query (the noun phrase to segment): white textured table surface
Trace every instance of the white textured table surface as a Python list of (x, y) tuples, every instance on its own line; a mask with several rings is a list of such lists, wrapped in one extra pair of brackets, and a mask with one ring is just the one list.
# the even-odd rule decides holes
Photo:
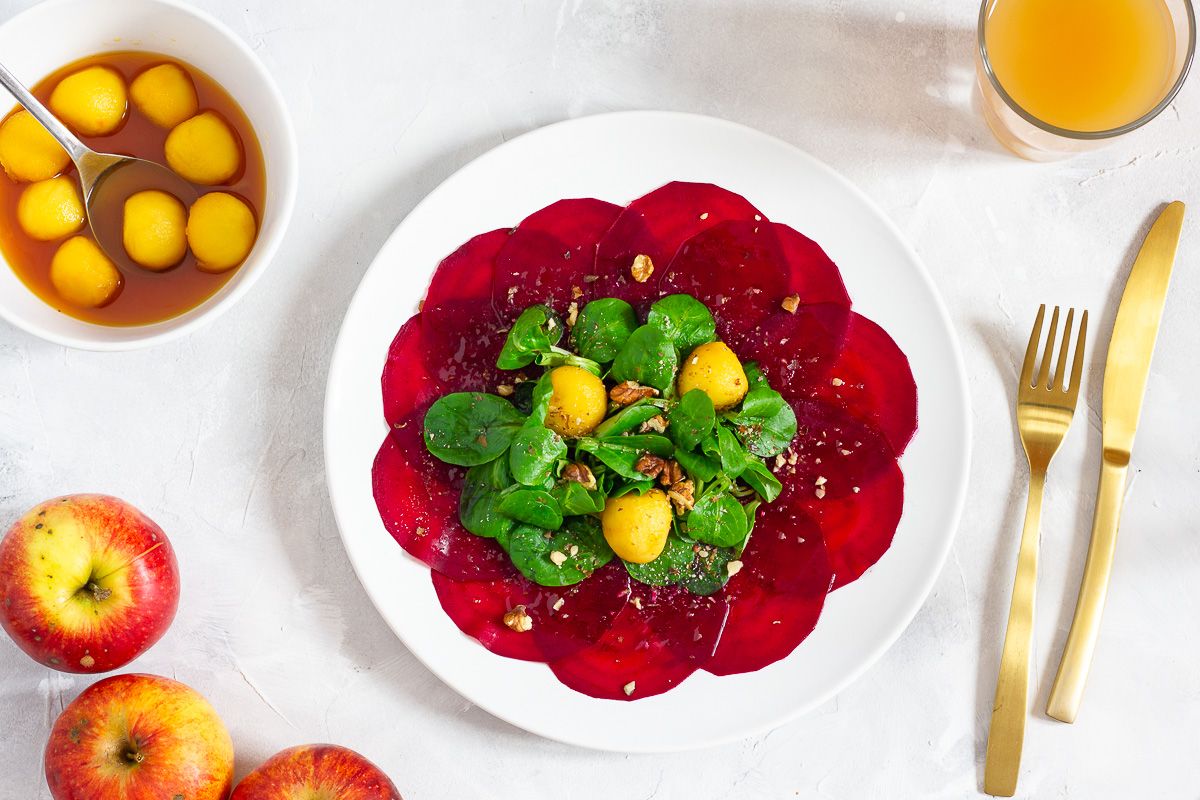
[[(1200, 723), (1200, 539), (1200, 416), (1188, 408), (1200, 392), (1193, 341), (1198, 331), (1200, 241), (1196, 219), (1188, 220), (1149, 383), (1101, 640), (1079, 720), (1068, 727), (1041, 713), (1072, 612), (1090, 525), (1100, 447), (1098, 417), (1104, 349), (1135, 249), (1163, 201), (1182, 199), (1200, 210), (1200, 86), (1195, 78), (1155, 124), (1108, 149), (1051, 166), (1022, 162), (1001, 149), (980, 120), (971, 62), (976, 4), (940, 0), (467, 2), (208, 1), (201, 3), (251, 43), (282, 87), (300, 135), (302, 183), (296, 217), (276, 263), (241, 303), (210, 327), (180, 342), (146, 351), (109, 355), (64, 350), (0, 323), (0, 529), (45, 497), (86, 490), (118, 494), (163, 525), (178, 551), (185, 579), (180, 614), (163, 641), (129, 668), (173, 676), (199, 689), (220, 710), (235, 740), (238, 778), (285, 745), (327, 740), (358, 749), (386, 769), (408, 799), (535, 797), (601, 798), (966, 797), (979, 793), (986, 734), (1024, 504), (1026, 474), (1013, 423), (1015, 374), (1038, 302), (1090, 308), (1094, 343), (1085, 375), (1087, 400), (1051, 472), (1046, 501), (1035, 652), (1037, 675), (1019, 797), (1195, 797)], [(323, 483), (321, 416), (328, 362), (342, 316), (360, 277), (391, 230), (425, 194), (464, 163), (508, 138), (563, 118), (634, 107), (688, 110), (738, 120), (794, 143), (843, 173), (882, 206), (920, 252), (953, 314), (969, 371), (976, 435), (968, 501), (954, 549), (930, 598), (902, 638), (863, 678), (814, 713), (772, 733), (714, 750), (663, 756), (602, 755), (536, 738), (476, 710), (416, 662), (378, 617), (345, 558)], [(55, 715), (91, 681), (38, 667), (6, 640), (0, 640), (0, 798), (47, 798), (40, 753)], [(3, 1), (4, 19), (29, 3)]]

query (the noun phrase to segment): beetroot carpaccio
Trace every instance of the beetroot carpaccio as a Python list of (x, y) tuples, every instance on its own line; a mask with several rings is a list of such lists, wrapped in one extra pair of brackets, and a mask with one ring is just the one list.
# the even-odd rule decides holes
[[(814, 629), (828, 592), (857, 579), (888, 550), (901, 516), (904, 493), (898, 459), (917, 428), (917, 391), (906, 357), (882, 328), (854, 312), (837, 268), (816, 243), (786, 225), (770, 221), (744, 198), (711, 184), (674, 182), (621, 207), (593, 199), (565, 199), (539, 210), (512, 229), (481, 233), (444, 259), (434, 274), (422, 310), (399, 328), (381, 377), (389, 433), (373, 465), (373, 492), (386, 529), (408, 553), (429, 566), (441, 606), (460, 629), (499, 656), (547, 663), (555, 676), (570, 688), (601, 699), (634, 700), (669, 690), (700, 669), (720, 676), (755, 671), (789, 655)], [(435, 400), (452, 392), (491, 390), (518, 377), (495, 366), (508, 329), (524, 307), (541, 302), (567, 318), (590, 300), (616, 296), (643, 313), (655, 300), (681, 291), (703, 302), (715, 319), (718, 335), (742, 361), (754, 361), (797, 414), (797, 434), (787, 451), (766, 463), (784, 487), (777, 501), (759, 507), (740, 571), (715, 595), (697, 596), (680, 586), (645, 586), (611, 563), (573, 587), (540, 586), (521, 576), (495, 541), (471, 534), (459, 523), (458, 500), (464, 472), (429, 455), (422, 439), (425, 412)], [(633, 279), (633, 259), (645, 255), (655, 267), (647, 281)], [(503, 619), (520, 605), (528, 628), (514, 631)]]

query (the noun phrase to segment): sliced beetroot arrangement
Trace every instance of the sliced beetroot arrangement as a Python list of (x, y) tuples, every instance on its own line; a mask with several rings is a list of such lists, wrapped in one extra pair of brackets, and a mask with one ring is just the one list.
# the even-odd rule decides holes
[(820, 528), (797, 503), (787, 504), (777, 503), (767, 507), (757, 518), (755, 531), (743, 555), (743, 567), (724, 588), (730, 611), (725, 630), (714, 657), (702, 667), (713, 674), (724, 675), (756, 671), (790, 654), (811, 632), (816, 625), (833, 577), (830, 559)]
[(423, 304), (432, 307), (448, 301), (491, 297), (495, 262), (500, 251), (507, 242), (511, 233), (510, 229), (499, 229), (474, 237), (444, 259), (435, 271)]
[[(617, 297), (635, 304), (660, 296), (658, 285), (661, 275), (682, 244), (700, 232), (727, 220), (760, 221), (766, 218), (743, 197), (711, 184), (672, 182), (630, 203), (615, 221), (598, 245), (591, 298)], [(631, 265), (639, 255), (648, 256), (655, 270), (646, 282), (638, 282), (631, 277)]]
[(678, 586), (656, 588), (633, 582), (630, 588), (630, 599), (604, 636), (595, 644), (575, 654), (549, 663), (556, 677), (567, 686), (594, 697), (616, 700), (631, 700), (659, 694), (672, 688), (708, 662), (719, 642), (728, 612), (728, 603), (723, 596), (700, 597)]
[(492, 541), (472, 535), (461, 526), (458, 513), (459, 495), (463, 471), (434, 459), (423, 446), (422, 425), (424, 407), (390, 425), (390, 434), (377, 455), (372, 471), (374, 497), (386, 529), (407, 552), (433, 569), (460, 580), (488, 579), (512, 575), (514, 571), (506, 554)]
[(565, 316), (569, 304), (590, 294), (590, 277), (594, 273), (596, 244), (622, 211), (621, 207), (595, 199), (570, 199), (557, 202), (529, 216), (518, 225), (496, 256), (492, 293), (493, 305), (502, 322), (509, 324), (526, 308), (537, 303), (547, 304)]
[(852, 305), (839, 271), (834, 263), (814, 241), (784, 224), (771, 223), (782, 248), (783, 255), (789, 269), (788, 284), (788, 293), (796, 295), (800, 304), (834, 303), (848, 308)]
[(425, 366), (422, 314), (418, 312), (403, 325), (391, 344), (381, 379), (385, 418), (390, 422), (395, 422), (406, 416), (418, 407), (425, 407), (446, 393), (445, 389), (430, 373)]
[[(371, 470), (374, 494), (386, 530), (409, 554), (428, 565), (440, 604), (459, 629), (499, 656), (547, 663), (561, 683), (595, 698), (630, 701), (668, 691), (700, 668), (717, 676), (754, 671), (788, 656), (816, 626), (828, 592), (860, 578), (890, 547), (903, 510), (904, 478), (897, 461), (916, 429), (916, 388), (907, 358), (883, 329), (853, 311), (838, 269), (818, 244), (787, 225), (770, 222), (743, 197), (713, 185), (675, 182), (621, 207), (593, 199), (564, 199), (532, 214), (515, 227), (477, 235), (443, 260), (434, 275), (421, 311), (407, 321), (391, 343), (381, 380), (388, 435)], [(676, 292), (692, 295), (710, 310), (722, 338), (742, 361), (755, 361), (770, 386), (782, 394), (796, 416), (796, 435), (785, 452), (764, 464), (783, 486), (779, 498), (758, 508), (752, 535), (724, 587), (704, 597), (678, 585), (653, 587), (631, 579), (625, 568), (613, 562), (573, 585), (551, 588), (521, 576), (495, 540), (471, 534), (459, 522), (459, 501), (465, 472), (430, 455), (422, 437), (425, 409), (445, 394), (464, 391), (494, 392), (536, 379), (541, 367), (504, 372), (495, 365), (514, 319), (533, 303), (547, 304), (568, 320), (569, 305), (612, 296), (632, 303), (642, 324), (650, 301)], [(655, 268), (635, 280), (633, 265), (643, 255)]]
[[(519, 575), (487, 581), (460, 581), (432, 572), (433, 583), (442, 607), (460, 629), (498, 655), (522, 660), (545, 662), (562, 658), (592, 645), (603, 636), (626, 603), (629, 595), (628, 573), (613, 564), (598, 570), (589, 580), (571, 586), (556, 588), (540, 586)], [(523, 614), (528, 617), (529, 629), (524, 631), (513, 629), (504, 623), (505, 616), (510, 613)]]
[(718, 224), (683, 242), (664, 274), (659, 287), (663, 294), (686, 293), (698, 299), (710, 309), (717, 323), (718, 334), (735, 350), (743, 336), (779, 307), (780, 300), (789, 294), (789, 269), (782, 246), (771, 225), (765, 222), (730, 220)]

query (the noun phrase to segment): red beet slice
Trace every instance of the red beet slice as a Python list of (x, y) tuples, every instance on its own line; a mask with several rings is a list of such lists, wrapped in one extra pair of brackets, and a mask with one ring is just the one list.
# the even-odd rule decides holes
[(436, 571), (458, 580), (488, 580), (513, 574), (514, 570), (507, 555), (494, 541), (471, 534), (458, 522), (459, 492), (449, 486), (454, 474), (450, 466), (433, 459), (421, 440), (421, 427), (414, 413), (393, 426), (391, 433), (378, 452), (372, 470), (373, 491), (378, 510), (387, 531), (408, 553)]
[(447, 393), (470, 391), (495, 392), (497, 383), (511, 382), (515, 373), (502, 371), (496, 367), (496, 361), (503, 347), (507, 333), (493, 311), (490, 297), (461, 300), (448, 300), (436, 306), (426, 305), (423, 315), (424, 362), (430, 374), (441, 383)]
[(595, 199), (570, 199), (557, 202), (530, 215), (516, 228), (496, 257), (493, 287), (493, 305), (501, 320), (510, 325), (530, 304), (545, 303), (564, 316), (571, 301), (583, 297), (590, 287), (584, 277), (593, 274), (597, 242), (622, 211), (621, 207)]
[(797, 435), (784, 455), (770, 464), (774, 473), (784, 484), (782, 499), (798, 496), (803, 499), (832, 500), (854, 494), (871, 480), (895, 465), (895, 455), (877, 428), (834, 405), (818, 400), (785, 396), (797, 416)]
[[(741, 196), (710, 184), (672, 182), (632, 202), (621, 214), (598, 244), (595, 274), (599, 277), (593, 285), (590, 297), (619, 297), (634, 304), (659, 297), (659, 278), (683, 242), (721, 222), (732, 220), (763, 221), (765, 217)], [(630, 269), (637, 255), (649, 256), (657, 271), (648, 282), (634, 282)]]
[(892, 462), (887, 468), (866, 479), (858, 492), (838, 498), (808, 499), (802, 505), (820, 527), (828, 549), (834, 576), (833, 590), (857, 579), (889, 549), (902, 514), (904, 479), (898, 464)]
[(828, 553), (819, 526), (797, 505), (778, 502), (765, 507), (758, 516), (753, 533), (742, 558), (743, 568), (726, 584), (725, 591), (730, 609), (726, 627), (714, 656), (702, 668), (718, 675), (752, 672), (786, 657), (811, 633), (817, 622), (833, 577)]
[(429, 372), (424, 365), (422, 313), (418, 313), (409, 319), (401, 328), (391, 344), (381, 378), (385, 418), (389, 423), (397, 421), (406, 416), (418, 407), (425, 407), (447, 392)]
[(441, 261), (432, 278), (422, 307), (438, 305), (447, 301), (490, 297), (492, 292), (494, 263), (497, 255), (508, 240), (511, 230), (506, 228), (477, 235)]
[(907, 357), (884, 330), (872, 321), (856, 313), (850, 313), (842, 347), (825, 370), (826, 379), (813, 382), (807, 396), (826, 400), (849, 410), (853, 415), (872, 423), (883, 433), (893, 451), (898, 455), (902, 454), (917, 427), (917, 390)]
[(659, 288), (662, 294), (687, 293), (701, 301), (711, 310), (717, 323), (718, 336), (735, 348), (744, 334), (777, 309), (788, 294), (789, 267), (783, 253), (783, 249), (769, 222), (732, 220), (718, 224), (683, 243), (663, 277)]
[(633, 700), (662, 693), (677, 685), (708, 661), (719, 641), (728, 611), (728, 605), (722, 594), (699, 598), (681, 587), (650, 587), (631, 580), (631, 599), (599, 641), (588, 648), (549, 664), (557, 678), (568, 687), (593, 697), (616, 700)]
[(797, 294), (801, 304), (810, 304), (832, 302), (849, 308), (851, 303), (838, 268), (818, 244), (789, 226), (779, 223), (771, 223), (782, 247), (782, 251), (790, 270), (788, 282), (788, 294)]
[(805, 395), (816, 385), (827, 380), (827, 374), (842, 346), (852, 312), (839, 304), (801, 305), (793, 314), (783, 310), (774, 311), (745, 336), (734, 337), (730, 345), (742, 361), (755, 361), (773, 389), (783, 394)]
[[(520, 575), (491, 581), (455, 581), (433, 572), (433, 583), (442, 607), (460, 629), (495, 654), (520, 660), (546, 662), (564, 657), (595, 643), (609, 628), (627, 601), (629, 585), (628, 573), (619, 565), (611, 563), (579, 584), (567, 587), (546, 587), (535, 584)], [(531, 631), (515, 632), (504, 624), (503, 616), (522, 604), (532, 623)]]

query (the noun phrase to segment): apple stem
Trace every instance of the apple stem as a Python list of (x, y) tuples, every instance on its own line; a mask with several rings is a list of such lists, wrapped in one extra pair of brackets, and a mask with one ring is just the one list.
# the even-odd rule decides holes
[(130, 750), (125, 753), (126, 758), (136, 763), (141, 763), (144, 759), (144, 755), (139, 752), (135, 750)]
[[(92, 592), (96, 601), (102, 602), (112, 595), (112, 589), (102, 589), (94, 582), (89, 582), (86, 587), (88, 591)], [(138, 758), (139, 762), (142, 759)]]

